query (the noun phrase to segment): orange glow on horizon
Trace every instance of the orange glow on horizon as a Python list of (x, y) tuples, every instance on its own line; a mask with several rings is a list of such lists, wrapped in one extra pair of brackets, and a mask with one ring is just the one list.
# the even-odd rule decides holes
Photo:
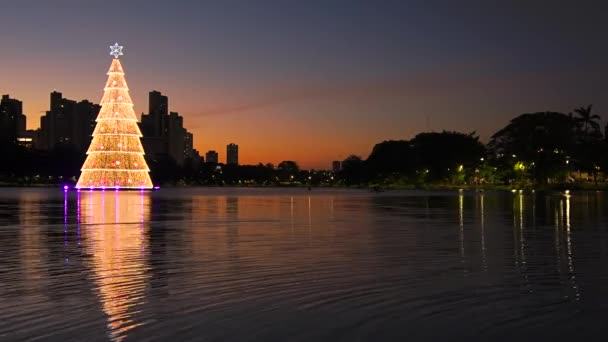
[[(224, 85), (222, 80), (214, 79), (187, 83), (173, 75), (167, 83), (168, 72), (149, 73), (149, 67), (132, 60), (129, 64), (129, 85), (136, 115), (147, 112), (148, 92), (156, 89), (169, 97), (169, 110), (180, 113), (184, 119), (184, 125), (194, 136), (194, 146), (202, 156), (209, 150), (218, 151), (220, 162), (225, 162), (227, 143), (239, 144), (239, 160), (241, 164), (278, 163), (284, 160), (295, 160), (302, 168), (330, 169), (332, 160), (342, 160), (352, 154), (366, 158), (376, 143), (391, 139), (409, 139), (419, 132), (446, 129), (466, 132), (477, 131), (483, 138), (489, 135), (479, 128), (486, 126), (497, 126), (496, 121), (508, 122), (512, 113), (522, 113), (537, 106), (524, 101), (510, 102), (499, 109), (486, 107), (471, 108), (471, 99), (477, 99), (479, 89), (501, 89), (516, 84), (538, 85), (538, 80), (523, 77), (500, 80), (488, 80), (475, 78), (464, 69), (444, 70), (444, 74), (427, 73), (388, 80), (345, 82), (328, 85), (320, 81), (303, 81), (299, 83), (284, 83), (277, 81), (259, 88), (242, 85)], [(41, 114), (49, 108), (49, 93), (54, 90), (62, 92), (65, 98), (76, 100), (88, 99), (94, 103), (104, 92), (98, 85), (105, 79), (106, 59), (80, 66), (75, 71), (79, 78), (61, 68), (46, 68), (40, 65), (30, 65), (25, 62), (15, 63), (6, 74), (15, 75), (24, 74), (24, 77), (13, 77), (9, 87), (1, 91), (23, 101), (28, 129), (38, 128)], [(463, 119), (462, 113), (476, 117), (474, 123)]]

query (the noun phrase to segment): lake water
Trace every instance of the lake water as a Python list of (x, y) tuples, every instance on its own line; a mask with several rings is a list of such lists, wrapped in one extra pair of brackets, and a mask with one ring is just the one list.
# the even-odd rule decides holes
[(64, 192), (58, 189), (0, 189), (0, 340), (82, 341), (190, 341), (334, 341), (477, 340), (601, 340), (608, 311), (608, 192), (525, 194), (502, 192), (413, 191), (374, 193), (356, 190), (250, 189), (203, 188), (199, 189), (162, 189), (156, 192)]

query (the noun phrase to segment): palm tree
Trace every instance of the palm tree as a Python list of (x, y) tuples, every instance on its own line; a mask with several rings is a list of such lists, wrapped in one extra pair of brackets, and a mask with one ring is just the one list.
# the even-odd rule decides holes
[(592, 106), (591, 104), (586, 107), (580, 107), (573, 110), (578, 116), (575, 120), (582, 126), (582, 130), (585, 138), (587, 138), (589, 133), (589, 128), (593, 129), (594, 131), (598, 131), (600, 128), (599, 123), (596, 121), (600, 120), (600, 116), (595, 114), (591, 114), (592, 110)]
[(578, 154), (583, 167), (586, 171), (593, 174), (594, 181), (597, 185), (597, 175), (599, 168), (598, 166), (599, 162), (597, 158), (601, 153), (599, 152), (597, 143), (601, 137), (601, 132), (599, 122), (600, 116), (592, 113), (592, 105), (588, 105), (587, 107), (580, 107), (573, 110), (577, 115), (576, 120), (582, 133), (580, 149)]

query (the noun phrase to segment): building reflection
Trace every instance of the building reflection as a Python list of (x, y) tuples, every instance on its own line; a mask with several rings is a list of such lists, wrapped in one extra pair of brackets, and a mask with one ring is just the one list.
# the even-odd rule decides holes
[(92, 256), (89, 265), (92, 270), (95, 289), (103, 311), (107, 316), (107, 333), (112, 341), (122, 341), (131, 329), (143, 324), (136, 316), (145, 300), (145, 294), (148, 282), (149, 259), (147, 225), (150, 214), (150, 194), (142, 192), (120, 192), (116, 191), (96, 192), (81, 191), (77, 196), (78, 227), (82, 236), (83, 252)]
[(239, 197), (235, 196), (230, 196), (225, 198), (225, 209), (226, 221), (230, 224), (228, 224), (226, 232), (227, 236), (227, 246), (233, 247), (238, 244), (239, 230), (240, 221), (239, 212)]
[(23, 192), (19, 197), (19, 231), (20, 245), (19, 252), (23, 278), (22, 281), (30, 291), (45, 293), (47, 292), (42, 290), (48, 286), (48, 274), (46, 265), (48, 261), (48, 248), (45, 234), (42, 229), (43, 225), (41, 221), (44, 217), (41, 212), (43, 198), (41, 194), (36, 192)]

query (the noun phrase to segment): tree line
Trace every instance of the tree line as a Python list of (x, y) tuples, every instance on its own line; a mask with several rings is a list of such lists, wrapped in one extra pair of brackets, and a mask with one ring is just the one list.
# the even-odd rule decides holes
[(593, 106), (576, 108), (572, 113), (547, 112), (525, 113), (514, 118), (508, 124), (493, 135), (487, 144), (483, 144), (476, 133), (442, 132), (420, 133), (410, 140), (386, 141), (375, 145), (367, 160), (353, 155), (344, 160), (339, 177), (347, 185), (366, 184), (380, 186), (420, 186), (436, 184), (453, 185), (540, 185), (603, 181), (608, 167), (608, 136), (603, 134), (599, 123), (600, 117), (592, 112)]
[[(599, 116), (593, 113), (593, 106), (575, 108), (572, 113), (546, 112), (526, 113), (513, 118), (506, 126), (495, 133), (487, 144), (482, 143), (475, 132), (466, 133), (449, 131), (420, 133), (411, 139), (386, 141), (376, 144), (367, 158), (352, 155), (345, 159), (339, 172), (302, 170), (295, 161), (284, 161), (275, 166), (271, 164), (245, 165), (221, 165), (187, 160), (181, 167), (168, 157), (146, 157), (154, 184), (184, 185), (291, 186), (297, 185), (318, 186), (422, 187), (437, 185), (530, 185), (561, 184), (576, 182), (603, 182), (608, 168), (608, 136), (601, 129)], [(3, 141), (0, 145), (0, 184), (16, 185), (53, 184), (75, 184), (86, 154), (70, 145), (59, 146), (51, 151), (37, 151)]]

